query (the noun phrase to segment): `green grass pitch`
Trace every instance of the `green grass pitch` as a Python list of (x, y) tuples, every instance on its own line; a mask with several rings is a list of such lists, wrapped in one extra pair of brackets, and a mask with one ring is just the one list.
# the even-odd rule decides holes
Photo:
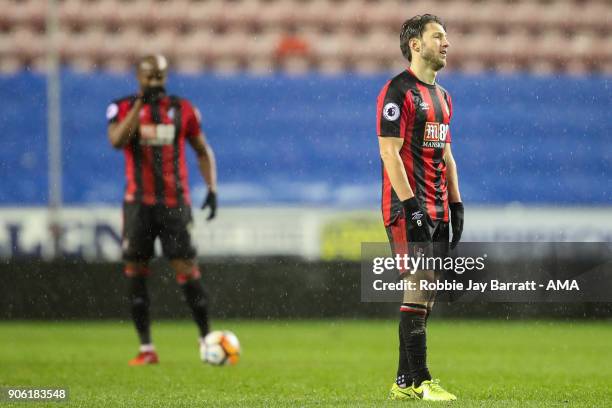
[[(158, 366), (128, 367), (127, 362), (136, 352), (136, 338), (130, 323), (106, 322), (0, 322), (0, 385), (25, 386), (68, 386), (70, 393), (69, 402), (45, 404), (52, 407), (70, 406), (183, 407), (206, 406), (366, 406), (447, 405), (407, 401), (386, 401), (396, 368), (397, 324), (393, 321), (359, 320), (333, 321), (214, 321), (214, 329), (232, 329), (242, 341), (243, 356), (236, 367), (214, 367), (203, 365), (198, 358), (195, 328), (189, 321), (154, 323), (153, 332), (161, 362)], [(480, 406), (527, 407), (612, 406), (612, 327), (609, 322), (444, 321), (432, 318), (429, 324), (429, 364), (432, 374), (459, 397), (454, 407)]]

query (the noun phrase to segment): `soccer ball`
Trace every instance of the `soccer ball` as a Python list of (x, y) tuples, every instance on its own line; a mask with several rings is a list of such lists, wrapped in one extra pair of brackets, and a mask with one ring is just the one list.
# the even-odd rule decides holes
[(240, 355), (240, 344), (238, 339), (235, 334), (230, 331), (224, 330), (226, 331), (214, 331), (207, 334), (200, 346), (200, 355), (203, 362), (218, 366), (225, 365), (234, 365), (238, 363)]

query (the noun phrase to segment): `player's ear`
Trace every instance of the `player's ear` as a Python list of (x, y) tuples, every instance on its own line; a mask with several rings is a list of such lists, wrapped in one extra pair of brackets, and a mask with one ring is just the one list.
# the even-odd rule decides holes
[(420, 52), (421, 44), (420, 39), (416, 38), (411, 38), (409, 41), (409, 46), (412, 50), (416, 52)]

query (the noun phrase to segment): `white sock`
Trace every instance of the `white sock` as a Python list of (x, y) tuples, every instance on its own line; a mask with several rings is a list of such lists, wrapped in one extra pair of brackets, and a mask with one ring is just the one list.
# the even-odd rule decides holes
[(150, 344), (146, 344), (140, 345), (139, 351), (142, 352), (151, 352), (155, 351), (155, 348), (153, 344), (152, 343)]
[(206, 338), (202, 337), (199, 337), (199, 344), (202, 345), (204, 344), (204, 339)]

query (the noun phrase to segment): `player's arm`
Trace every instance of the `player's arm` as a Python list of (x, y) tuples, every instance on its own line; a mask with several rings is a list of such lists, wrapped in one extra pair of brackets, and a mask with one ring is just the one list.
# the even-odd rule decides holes
[(379, 136), (379, 148), (384, 167), (393, 188), (399, 199), (400, 199), (405, 210), (406, 216), (410, 226), (409, 233), (409, 238), (411, 242), (427, 242), (431, 241), (431, 237), (425, 221), (428, 214), (420, 206), (410, 186), (405, 168), (401, 159), (400, 152), (404, 142), (403, 138)]
[(215, 156), (212, 147), (207, 142), (204, 134), (201, 132), (199, 136), (188, 138), (189, 142), (195, 152), (197, 157), (199, 170), (208, 187), (208, 191), (216, 192), (217, 188), (217, 180)]
[(198, 162), (198, 168), (208, 187), (208, 192), (201, 208), (204, 209), (209, 206), (211, 211), (207, 219), (210, 220), (216, 216), (217, 202), (217, 197), (216, 193), (217, 189), (217, 176), (215, 156), (212, 148), (207, 142), (204, 134), (201, 131), (197, 136), (188, 138), (189, 142), (196, 154)]
[(130, 142), (138, 133), (139, 119), (139, 113), (143, 103), (141, 98), (137, 98), (133, 105), (124, 118), (124, 119), (119, 122), (111, 122), (108, 127), (108, 137), (113, 147), (120, 149)]
[(461, 197), (459, 189), (458, 176), (457, 168), (455, 160), (453, 156), (451, 147), (451, 143), (447, 143), (445, 147), (444, 160), (446, 164), (447, 172), (447, 186), (449, 198), (449, 203), (453, 203), (462, 202)]
[(402, 147), (404, 142), (403, 138), (395, 137), (390, 137), (378, 136), (380, 155), (384, 166), (392, 186), (398, 197), (402, 202), (415, 196), (409, 184), (407, 174), (399, 153)]
[(459, 189), (457, 166), (453, 156), (450, 143), (447, 143), (445, 147), (444, 158), (447, 169), (447, 186), (451, 219), (451, 227), (453, 235), (450, 247), (454, 249), (460, 240), (462, 234), (464, 222), (464, 209)]
[(402, 204), (409, 227), (408, 230), (410, 242), (431, 242), (431, 236), (427, 224), (427, 213), (420, 205), (411, 188), (405, 168), (400, 154), (404, 141), (401, 132), (402, 126), (415, 111), (410, 99), (406, 100), (405, 93), (389, 81), (383, 88), (379, 94), (377, 102), (377, 130), (380, 155), (386, 172), (392, 187)]

